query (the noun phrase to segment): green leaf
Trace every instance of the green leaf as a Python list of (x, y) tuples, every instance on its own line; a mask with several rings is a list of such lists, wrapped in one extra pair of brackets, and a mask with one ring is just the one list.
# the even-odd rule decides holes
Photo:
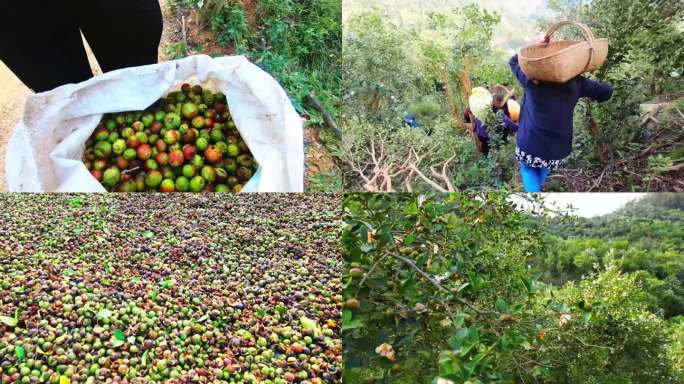
[(496, 302), (496, 310), (499, 312), (503, 313), (507, 313), (509, 309), (509, 307), (507, 303), (504, 299), (500, 298), (498, 298)]
[(471, 286), (475, 292), (477, 292), (483, 288), (484, 288), (485, 284), (484, 280), (478, 275), (476, 273), (472, 272), (468, 272), (468, 274), (470, 281)]
[(281, 316), (287, 312), (287, 311), (286, 307), (280, 304), (278, 304), (275, 309)]
[(113, 348), (117, 348), (125, 344), (125, 341), (123, 340), (115, 339), (114, 341), (113, 339), (112, 346)]
[(23, 346), (15, 346), (15, 356), (16, 356), (18, 360), (22, 361), (25, 359), (26, 355), (26, 354), (25, 350)]
[(358, 319), (355, 319), (346, 324), (343, 324), (341, 328), (342, 331), (351, 330), (359, 328), (364, 328), (365, 324), (362, 320)]
[(146, 366), (147, 364), (147, 358), (149, 350), (145, 350), (141, 358), (141, 362), (142, 366)]
[(70, 200), (70, 205), (73, 207), (81, 207), (82, 205), (82, 201), (80, 199), (74, 198)]
[(417, 215), (419, 212), (418, 208), (418, 204), (416, 202), (412, 202), (407, 206), (406, 211), (406, 213), (410, 215)]
[(0, 322), (10, 327), (16, 327), (18, 320), (15, 318), (10, 317), (6, 316), (0, 316)]
[(148, 239), (152, 238), (154, 235), (154, 233), (150, 231), (145, 231), (143, 234), (143, 238)]
[(458, 313), (455, 317), (454, 316), (453, 323), (456, 328), (460, 328), (464, 325), (466, 314), (464, 313)]
[(103, 320), (108, 318), (112, 316), (113, 314), (114, 313), (110, 310), (106, 308), (105, 308), (98, 311), (97, 316), (98, 319)]
[(109, 274), (111, 271), (111, 269), (110, 264), (106, 264), (104, 268), (105, 273)]
[(124, 341), (126, 338), (125, 334), (119, 329), (115, 329), (113, 332), (116, 339), (122, 341)]
[(315, 320), (310, 319), (306, 317), (301, 317), (300, 320), (301, 325), (303, 329), (308, 330), (313, 330), (318, 329), (318, 326)]
[(345, 309), (342, 312), (342, 323), (343, 325), (348, 323), (351, 322), (353, 315), (351, 310)]
[(168, 279), (163, 280), (158, 284), (163, 288), (169, 289), (173, 287), (175, 283), (175, 279), (170, 278)]
[(266, 312), (263, 308), (259, 308), (257, 311), (257, 316), (261, 318), (265, 317), (266, 313)]
[(415, 240), (415, 235), (411, 234), (409, 235), (407, 235), (404, 239), (404, 244), (407, 245), (412, 245)]
[(359, 248), (362, 252), (367, 253), (368, 253), (374, 250), (375, 248), (375, 246), (371, 244), (362, 244)]
[(468, 327), (464, 327), (459, 330), (455, 336), (454, 336), (449, 339), (449, 343), (450, 347), (454, 350), (460, 349), (467, 338), (469, 333)]
[(73, 228), (73, 232), (76, 234), (80, 234), (83, 230), (84, 229), (80, 226), (77, 226)]

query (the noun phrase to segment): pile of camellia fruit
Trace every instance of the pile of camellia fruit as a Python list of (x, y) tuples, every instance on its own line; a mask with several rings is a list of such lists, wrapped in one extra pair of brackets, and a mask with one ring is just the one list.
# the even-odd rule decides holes
[(333, 195), (243, 194), (227, 196), (216, 194), (0, 194), (0, 267), (0, 383), (228, 383), (305, 384), (342, 383), (342, 344), (340, 328), (342, 260), (338, 246), (341, 227), (341, 198)]
[(83, 160), (85, 165), (94, 177), (109, 191), (128, 192), (158, 191), (163, 192), (240, 192), (245, 183), (252, 177), (258, 166), (238, 131), (227, 107), (225, 94), (204, 90), (198, 85), (183, 84), (180, 91), (171, 92), (144, 111), (121, 113), (105, 115), (87, 142)]

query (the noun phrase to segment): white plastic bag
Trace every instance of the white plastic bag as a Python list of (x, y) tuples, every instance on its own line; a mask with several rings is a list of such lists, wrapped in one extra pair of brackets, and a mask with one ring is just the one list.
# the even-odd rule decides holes
[(282, 88), (272, 77), (242, 56), (214, 58), (204, 55), (197, 55), (174, 61), (113, 71), (77, 84), (68, 84), (50, 91), (29, 96), (25, 106), (23, 119), (16, 126), (6, 152), (6, 178), (10, 192), (106, 192), (99, 182), (91, 175), (82, 162), (85, 143), (105, 113), (142, 110), (185, 82), (196, 81), (214, 92), (222, 91), (226, 95), (228, 107), (240, 133), (259, 165), (259, 169), (243, 190), (250, 192), (303, 192), (304, 164), (303, 133), (302, 121)]
[(472, 88), (471, 95), (469, 98), (469, 106), (472, 113), (480, 120), (484, 120), (486, 116), (486, 111), (491, 108), (492, 103), (493, 99), (491, 93), (487, 89), (480, 87)]

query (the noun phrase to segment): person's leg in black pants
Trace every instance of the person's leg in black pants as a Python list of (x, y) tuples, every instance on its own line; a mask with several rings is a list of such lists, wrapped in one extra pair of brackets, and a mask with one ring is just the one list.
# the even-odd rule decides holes
[(163, 24), (161, 11), (158, 0), (79, 0), (75, 3), (79, 5), (75, 11), (79, 18), (82, 32), (92, 49), (103, 72), (129, 67), (156, 63), (158, 59), (158, 49), (161, 37)]
[(85, 36), (104, 72), (127, 67), (156, 63), (162, 27), (161, 11), (157, 0), (42, 0), (11, 0), (0, 2), (0, 11), (5, 17), (0, 26), (0, 32), (6, 38), (0, 39), (0, 59), (30, 88), (37, 92), (47, 91), (61, 85), (83, 81), (90, 78), (92, 74), (82, 42), (80, 32)]
[(47, 91), (63, 84), (80, 82), (93, 77), (79, 31), (78, 20), (62, 0), (37, 1), (33, 0), (0, 1), (0, 13), (4, 16), (0, 26), (0, 60), (11, 69), (23, 83), (36, 92)]

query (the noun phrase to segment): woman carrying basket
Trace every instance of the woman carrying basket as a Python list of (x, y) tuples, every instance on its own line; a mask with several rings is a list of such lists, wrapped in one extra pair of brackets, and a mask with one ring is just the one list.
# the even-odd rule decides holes
[[(586, 97), (599, 102), (608, 101), (612, 96), (613, 89), (610, 85), (591, 80), (579, 75), (561, 83), (542, 81), (529, 78), (522, 70), (518, 61), (518, 55), (514, 55), (509, 62), (512, 71), (525, 90), (517, 138), (516, 157), (520, 164), (520, 173), (525, 192), (540, 192), (550, 172), (558, 167), (571, 152), (573, 133), (573, 116), (575, 107), (580, 98)], [(549, 33), (544, 42), (549, 43)]]

